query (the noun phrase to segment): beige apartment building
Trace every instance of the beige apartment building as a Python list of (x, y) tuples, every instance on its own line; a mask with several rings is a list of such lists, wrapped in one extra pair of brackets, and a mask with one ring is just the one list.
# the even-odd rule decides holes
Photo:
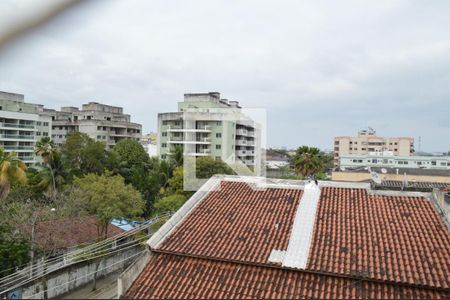
[(334, 142), (334, 166), (338, 168), (340, 156), (347, 155), (367, 155), (373, 153), (387, 151), (392, 151), (394, 156), (411, 156), (414, 152), (414, 138), (410, 137), (382, 137), (376, 135), (376, 131), (371, 128), (359, 131), (357, 137), (341, 136), (335, 137)]

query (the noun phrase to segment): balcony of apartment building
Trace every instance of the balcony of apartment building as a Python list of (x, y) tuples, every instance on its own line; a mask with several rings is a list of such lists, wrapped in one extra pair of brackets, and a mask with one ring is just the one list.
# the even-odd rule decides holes
[(198, 125), (192, 128), (188, 128), (183, 126), (184, 125), (169, 125), (167, 131), (170, 132), (205, 132), (210, 133), (211, 131), (211, 126), (209, 125)]
[(188, 132), (170, 132), (168, 136), (167, 142), (173, 144), (202, 144), (207, 145), (211, 144), (211, 138), (209, 133), (200, 133), (194, 132), (196, 133)]
[(4, 140), (5, 141), (35, 141), (35, 135), (32, 133), (25, 133), (18, 131), (10, 131), (0, 130), (0, 139)]
[(30, 143), (17, 142), (11, 141), (3, 141), (0, 145), (6, 152), (18, 152), (16, 153), (23, 152), (34, 152), (34, 143), (30, 142)]
[(239, 156), (243, 157), (246, 156), (255, 156), (255, 152), (254, 150), (244, 149), (237, 149), (236, 151), (236, 155)]
[(0, 123), (0, 129), (7, 130), (11, 130), (30, 131), (37, 131), (34, 124), (30, 122), (31, 123), (18, 123), (13, 121), (15, 120), (2, 120)]

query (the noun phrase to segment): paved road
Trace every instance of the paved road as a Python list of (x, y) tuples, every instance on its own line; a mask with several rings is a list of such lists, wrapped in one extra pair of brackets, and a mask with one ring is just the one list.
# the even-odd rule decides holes
[(108, 276), (97, 281), (97, 289), (94, 291), (92, 291), (92, 283), (87, 284), (87, 285), (76, 290), (62, 297), (62, 299), (117, 299), (117, 279), (120, 273), (116, 273)]

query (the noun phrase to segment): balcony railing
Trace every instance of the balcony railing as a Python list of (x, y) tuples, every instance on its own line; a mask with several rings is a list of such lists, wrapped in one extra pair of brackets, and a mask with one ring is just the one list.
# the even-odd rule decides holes
[(6, 145), (2, 147), (6, 150), (29, 150), (33, 151), (34, 149), (34, 147), (32, 146), (10, 146)]
[(245, 137), (248, 133), (248, 131), (244, 129), (239, 129), (236, 131), (236, 135), (245, 135)]
[(22, 139), (33, 140), (35, 139), (34, 135), (18, 135), (4, 134), (0, 134), (0, 138), (7, 139)]
[(203, 126), (198, 126), (195, 128), (185, 128), (182, 126), (169, 126), (167, 131), (170, 132), (210, 132), (211, 130), (211, 126), (207, 125)]
[(18, 128), (24, 128), (31, 129), (35, 129), (35, 126), (33, 125), (18, 124), (10, 123), (0, 123), (0, 127)]

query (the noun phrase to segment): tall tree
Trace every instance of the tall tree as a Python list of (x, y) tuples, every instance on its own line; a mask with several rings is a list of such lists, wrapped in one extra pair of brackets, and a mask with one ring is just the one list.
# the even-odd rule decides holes
[(184, 149), (181, 145), (177, 145), (174, 147), (174, 151), (169, 156), (169, 162), (172, 167), (172, 170), (176, 168), (177, 167), (183, 166), (184, 153)]
[(130, 183), (139, 191), (140, 191), (146, 203), (146, 214), (150, 214), (151, 207), (153, 202), (158, 195), (161, 187), (166, 180), (165, 176), (160, 176), (160, 161), (156, 158), (151, 159), (143, 147), (138, 141), (132, 140), (120, 140), (112, 150), (118, 162), (117, 172), (124, 177), (126, 183)]
[[(93, 174), (88, 174), (81, 178), (75, 178), (74, 183), (74, 189), (71, 194), (72, 201), (80, 201), (82, 205), (88, 213), (96, 216), (97, 220), (97, 233), (99, 241), (105, 239), (108, 233), (107, 231), (109, 223), (116, 218), (131, 219), (142, 214), (144, 209), (145, 204), (139, 192), (130, 185), (126, 185), (124, 179), (119, 175), (112, 176), (109, 171), (101, 175)], [(96, 290), (96, 279), (97, 273), (101, 260), (96, 263), (92, 290)]]
[(78, 132), (73, 132), (68, 135), (67, 141), (62, 145), (61, 154), (63, 157), (65, 167), (69, 172), (71, 176), (81, 176), (90, 173), (102, 174), (107, 169), (111, 169), (114, 161), (110, 156), (110, 154), (106, 149), (104, 143), (96, 141), (89, 137), (87, 134)]
[(12, 152), (8, 154), (4, 152), (4, 149), (0, 147), (0, 200), (4, 200), (8, 195), (10, 193), (12, 184), (16, 183), (23, 184), (27, 182), (26, 172), (27, 168), (24, 162), (17, 158), (16, 153)]
[(51, 178), (52, 182), (52, 192), (53, 196), (56, 191), (56, 181), (55, 176), (52, 165), (55, 158), (57, 154), (57, 150), (56, 146), (53, 141), (48, 137), (43, 137), (38, 141), (36, 142), (35, 149), (35, 154), (41, 156), (43, 163), (44, 166), (49, 168)]
[(291, 159), (291, 162), (296, 173), (304, 177), (313, 175), (323, 170), (323, 161), (320, 155), (320, 150), (315, 147), (304, 146), (300, 146), (296, 151), (296, 152)]
[(140, 194), (132, 185), (126, 184), (122, 176), (118, 175), (113, 175), (109, 172), (99, 175), (93, 173), (88, 174), (81, 178), (75, 178), (74, 183), (74, 188), (71, 194), (71, 198), (80, 202), (88, 214), (97, 216), (97, 231), (99, 240), (106, 238), (108, 225), (114, 218), (121, 218), (130, 219), (141, 215), (145, 204)]

